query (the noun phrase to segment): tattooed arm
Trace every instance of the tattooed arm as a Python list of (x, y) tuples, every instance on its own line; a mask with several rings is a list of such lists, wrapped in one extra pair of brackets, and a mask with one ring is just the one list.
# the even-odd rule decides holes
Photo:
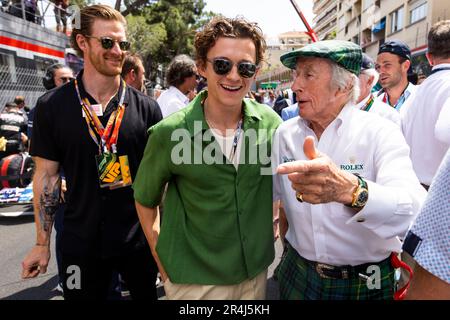
[(22, 263), (23, 270), (22, 275), (23, 278), (29, 278), (36, 277), (40, 272), (45, 274), (50, 257), (50, 243), (51, 233), (56, 211), (57, 211), (59, 204), (61, 185), (61, 179), (59, 173), (59, 163), (57, 162), (37, 157), (35, 157), (36, 170), (33, 179), (34, 207), (36, 230), (36, 244), (28, 254)]

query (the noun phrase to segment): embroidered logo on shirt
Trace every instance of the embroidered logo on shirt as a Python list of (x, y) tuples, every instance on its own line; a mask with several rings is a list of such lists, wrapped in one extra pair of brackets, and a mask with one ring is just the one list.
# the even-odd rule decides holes
[(296, 160), (293, 158), (289, 158), (285, 156), (282, 157), (282, 161), (283, 163), (292, 162)]
[(364, 170), (364, 164), (356, 164), (356, 157), (354, 156), (350, 156), (349, 159), (350, 164), (341, 164), (340, 167), (341, 170), (350, 171), (360, 171)]

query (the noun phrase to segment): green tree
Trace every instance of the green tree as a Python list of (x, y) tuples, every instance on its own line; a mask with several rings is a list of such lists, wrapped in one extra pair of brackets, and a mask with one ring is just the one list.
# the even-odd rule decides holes
[(131, 41), (131, 51), (139, 54), (144, 57), (151, 56), (155, 55), (160, 48), (167, 39), (167, 35), (164, 24), (160, 23), (152, 24), (147, 24), (145, 17), (141, 16), (136, 16), (128, 15), (126, 18), (128, 26), (127, 27), (127, 31), (128, 37)]
[(147, 74), (150, 79), (155, 79), (158, 66), (162, 65), (163, 69), (170, 61), (175, 56), (179, 54), (187, 54), (193, 56), (194, 52), (193, 43), (196, 31), (215, 14), (211, 12), (204, 12), (205, 0), (162, 0), (156, 1), (124, 0), (124, 4), (126, 8), (122, 13), (126, 15), (129, 24), (128, 28), (130, 40), (134, 43), (132, 47), (143, 55), (146, 64)]

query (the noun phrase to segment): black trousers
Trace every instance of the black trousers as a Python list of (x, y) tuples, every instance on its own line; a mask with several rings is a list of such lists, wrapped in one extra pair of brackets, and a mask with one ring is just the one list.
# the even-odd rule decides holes
[(150, 251), (147, 247), (137, 251), (133, 251), (126, 255), (112, 258), (86, 257), (74, 256), (62, 254), (63, 281), (64, 295), (65, 300), (106, 300), (108, 296), (112, 275), (114, 271), (119, 272), (125, 282), (133, 300), (157, 300), (156, 288), (155, 283), (158, 270)]

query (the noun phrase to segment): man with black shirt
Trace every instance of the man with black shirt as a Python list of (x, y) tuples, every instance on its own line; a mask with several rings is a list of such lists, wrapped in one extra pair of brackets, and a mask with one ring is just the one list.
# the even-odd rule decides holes
[(72, 31), (71, 42), (78, 54), (84, 58), (85, 66), (76, 79), (55, 90), (50, 91), (41, 98), (36, 110), (31, 152), (36, 162), (36, 171), (33, 184), (37, 233), (36, 244), (24, 260), (22, 278), (30, 278), (46, 272), (50, 254), (49, 248), (51, 228), (59, 201), (60, 187), (59, 167), (63, 168), (67, 179), (66, 209), (64, 213), (64, 228), (62, 236), (62, 264), (65, 272), (64, 285), (65, 299), (106, 299), (112, 271), (119, 271), (126, 283), (133, 299), (156, 299), (155, 281), (156, 277), (156, 268), (142, 232), (134, 205), (133, 193), (130, 186), (139, 165), (148, 138), (147, 129), (163, 117), (157, 103), (124, 83), (120, 75), (125, 54), (129, 47), (125, 32), (126, 21), (119, 12), (106, 5), (93, 5), (82, 9), (80, 13), (81, 27)]

